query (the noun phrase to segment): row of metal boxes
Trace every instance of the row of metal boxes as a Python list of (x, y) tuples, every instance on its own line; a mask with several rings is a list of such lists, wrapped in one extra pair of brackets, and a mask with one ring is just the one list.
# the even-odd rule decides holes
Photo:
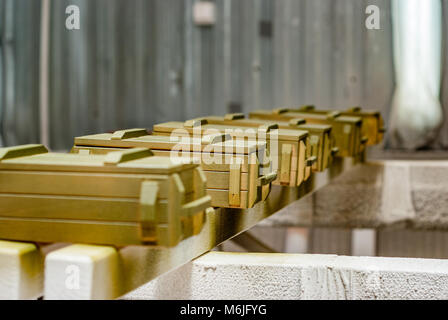
[[(380, 112), (372, 110), (362, 110), (359, 106), (351, 108), (344, 111), (337, 111), (340, 115), (345, 116), (350, 116), (361, 117), (362, 121), (362, 136), (367, 138), (367, 145), (374, 145), (378, 144), (382, 141), (385, 130), (384, 126), (384, 122)], [(316, 109), (313, 105), (305, 105), (297, 110), (308, 114), (328, 114), (329, 111), (327, 110)]]
[[(302, 141), (301, 147), (305, 147), (306, 160), (304, 181), (308, 179), (311, 171), (322, 171), (329, 166), (333, 155), (337, 154), (337, 149), (334, 144), (331, 134), (332, 129), (331, 125), (316, 124), (309, 124), (303, 119), (293, 119), (289, 121), (273, 121), (257, 119), (246, 119), (244, 114), (238, 113), (224, 115), (224, 117), (212, 116), (204, 118), (204, 121), (214, 125), (223, 125), (227, 127), (228, 125), (254, 128), (262, 126), (275, 126), (286, 132), (296, 131), (302, 136), (304, 131), (309, 134), (305, 142)], [(283, 163), (286, 158), (281, 156), (279, 163)], [(296, 185), (300, 185), (302, 181), (298, 180)], [(304, 160), (298, 159), (299, 162)], [(282, 171), (286, 171), (285, 167)]]
[(199, 163), (207, 179), (206, 190), (211, 197), (211, 205), (215, 207), (229, 207), (245, 209), (253, 207), (257, 202), (265, 200), (269, 193), (271, 183), (277, 176), (276, 171), (272, 171), (271, 159), (267, 154), (265, 142), (237, 140), (232, 139), (229, 135), (218, 133), (203, 135), (196, 138), (187, 136), (162, 136), (150, 135), (143, 129), (120, 130), (112, 134), (107, 133), (84, 136), (75, 138), (75, 144), (71, 152), (85, 154), (104, 154), (114, 149), (139, 147), (150, 148), (155, 155), (169, 157), (173, 161), (194, 162)]
[(193, 137), (215, 133), (220, 133), (229, 134), (235, 141), (257, 141), (265, 143), (267, 150), (271, 157), (273, 169), (278, 172), (278, 177), (274, 180), (273, 184), (292, 186), (298, 186), (309, 177), (310, 173), (307, 169), (310, 159), (307, 153), (308, 136), (308, 131), (299, 130), (279, 129), (277, 124), (261, 125), (249, 127), (244, 127), (234, 124), (211, 124), (205, 119), (196, 119), (184, 122), (169, 122), (155, 125), (153, 128), (153, 134), (159, 136)]
[(0, 149), (0, 238), (17, 240), (47, 242), (77, 242), (120, 245), (137, 244), (171, 246), (199, 232), (204, 224), (204, 211), (211, 206), (244, 209), (251, 208), (268, 197), (272, 184), (296, 188), (309, 179), (312, 173), (322, 171), (330, 166), (335, 156), (358, 158), (364, 153), (366, 144), (376, 144), (382, 140), (382, 120), (378, 113), (353, 109), (344, 113), (317, 111), (311, 107), (306, 108), (251, 112), (248, 120), (241, 114), (230, 114), (223, 117), (212, 116), (181, 122), (171, 122), (155, 125), (151, 135), (144, 129), (134, 129), (77, 137), (70, 153), (49, 153), (42, 145), (31, 145)]
[(117, 245), (146, 244), (172, 246), (185, 238), (198, 233), (203, 226), (204, 212), (210, 205), (210, 196), (205, 193), (206, 179), (197, 164), (189, 163), (175, 163), (165, 157), (154, 156), (148, 148), (135, 148), (98, 155), (90, 155), (62, 153), (50, 153), (43, 145), (26, 145), (0, 149), (0, 239), (42, 242), (74, 242)]

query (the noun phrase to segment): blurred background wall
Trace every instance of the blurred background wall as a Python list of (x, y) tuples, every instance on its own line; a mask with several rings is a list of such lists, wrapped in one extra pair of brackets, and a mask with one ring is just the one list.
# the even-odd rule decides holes
[[(55, 150), (68, 149), (73, 141), (73, 136), (132, 127), (150, 128), (155, 123), (171, 120), (180, 120), (212, 114), (220, 115), (230, 112), (247, 112), (253, 109), (312, 104), (323, 108), (346, 108), (356, 105), (381, 110), (387, 121), (394, 86), (390, 0), (214, 0), (216, 8), (216, 23), (211, 26), (197, 26), (192, 19), (194, 0), (50, 0), (49, 88), (49, 124), (50, 147)], [(5, 145), (39, 142), (39, 81), (41, 0), (0, 0), (0, 82), (1, 133)], [(381, 9), (381, 30), (365, 29), (365, 7), (372, 3)], [(65, 27), (65, 8), (72, 3), (80, 7), (81, 29), (69, 31)], [(448, 130), (444, 127), (435, 148), (448, 146)], [(448, 0), (443, 0), (445, 11)]]

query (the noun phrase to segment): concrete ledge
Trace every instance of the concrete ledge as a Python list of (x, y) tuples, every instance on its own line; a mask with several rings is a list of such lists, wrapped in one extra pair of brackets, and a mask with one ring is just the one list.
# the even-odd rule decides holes
[(211, 252), (169, 273), (163, 275), (125, 296), (125, 299), (282, 299), (448, 299), (448, 260), (365, 257), (355, 257), (327, 255), (235, 253)]
[(368, 228), (396, 227), (414, 229), (448, 230), (448, 161), (437, 160), (431, 161), (401, 161), (390, 160), (386, 161), (366, 163), (347, 172), (313, 194), (291, 204), (261, 223), (260, 226), (278, 226)]

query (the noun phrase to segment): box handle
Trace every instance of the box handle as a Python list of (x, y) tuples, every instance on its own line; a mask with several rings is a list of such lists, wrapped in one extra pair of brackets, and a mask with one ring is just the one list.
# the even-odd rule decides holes
[(117, 165), (117, 164), (129, 161), (147, 157), (153, 156), (153, 154), (151, 150), (147, 148), (130, 148), (132, 149), (109, 152), (105, 157), (104, 162), (105, 165)]
[(44, 145), (40, 144), (25, 144), (27, 145), (14, 146), (12, 147), (0, 148), (0, 161), (3, 160), (16, 158), (35, 155), (37, 154), (48, 153), (48, 151)]
[(148, 133), (146, 129), (140, 128), (136, 128), (132, 129), (128, 129), (115, 131), (112, 135), (110, 139), (113, 140), (119, 140), (133, 138), (148, 135)]
[(339, 153), (339, 148), (337, 147), (333, 147), (331, 150), (331, 155), (334, 156), (338, 153)]
[(218, 143), (228, 141), (232, 139), (229, 133), (216, 133), (216, 134), (212, 134), (204, 136), (203, 137), (201, 140), (201, 144), (205, 145)]
[(306, 123), (306, 120), (302, 118), (295, 118), (290, 120), (289, 121), (289, 125), (292, 126), (296, 126), (301, 125)]
[(315, 110), (315, 106), (313, 105), (304, 105), (300, 107), (299, 110), (302, 111), (310, 111)]
[(231, 120), (244, 119), (245, 117), (246, 116), (242, 113), (229, 113), (224, 116), (224, 120)]
[(355, 106), (353, 107), (352, 107), (347, 110), (348, 112), (352, 112), (356, 113), (361, 112), (361, 107), (359, 106)]
[(308, 157), (306, 160), (306, 166), (311, 166), (317, 161), (317, 157), (315, 156), (310, 156), (312, 157)]
[(266, 133), (270, 132), (272, 130), (280, 129), (279, 128), (278, 124), (274, 123), (270, 124), (264, 124), (258, 127), (258, 130), (263, 132)]
[(276, 108), (278, 109), (274, 109), (271, 111), (275, 114), (280, 114), (288, 112), (290, 110), (287, 108)]
[(330, 111), (332, 112), (328, 112), (326, 115), (327, 119), (332, 120), (340, 116), (341, 114), (340, 112), (336, 111)]
[(206, 118), (197, 118), (189, 120), (188, 120), (184, 122), (184, 127), (196, 127), (208, 124), (208, 122)]
[(182, 208), (182, 213), (184, 217), (189, 217), (193, 216), (198, 213), (205, 210), (211, 206), (211, 196), (207, 195), (204, 196), (193, 201), (183, 205)]
[(277, 177), (277, 172), (272, 172), (270, 173), (265, 175), (258, 178), (258, 186), (262, 186), (267, 185), (274, 181)]

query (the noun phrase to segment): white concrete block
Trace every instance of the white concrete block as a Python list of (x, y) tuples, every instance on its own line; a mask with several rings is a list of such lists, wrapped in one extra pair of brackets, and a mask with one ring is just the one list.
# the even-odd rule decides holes
[(46, 300), (61, 299), (112, 299), (118, 296), (117, 291), (120, 287), (118, 283), (118, 275), (119, 263), (118, 254), (114, 247), (86, 245), (72, 245), (49, 253), (45, 260), (45, 288), (44, 297)]
[(286, 254), (262, 254), (211, 252), (182, 267), (159, 277), (124, 297), (126, 299), (232, 299), (236, 300), (255, 299), (448, 299), (448, 260), (365, 257), (354, 257), (330, 255)]
[(415, 213), (412, 200), (412, 190), (410, 174), (411, 168), (410, 162), (404, 161), (392, 161), (384, 165), (381, 176), (382, 184), (382, 191), (380, 205), (381, 205), (381, 209), (379, 213), (379, 218), (385, 223), (391, 224), (397, 222), (409, 220), (413, 220), (415, 217)]
[(418, 161), (390, 160), (365, 163), (347, 172), (332, 181), (326, 186), (312, 194), (291, 204), (260, 224), (260, 226), (309, 227), (367, 228), (390, 227), (407, 227), (415, 229), (427, 229), (448, 230), (448, 161), (444, 160)]
[(7, 299), (15, 300), (20, 299), (35, 299), (41, 296), (43, 291), (43, 259), (39, 247), (31, 243), (4, 241), (0, 241), (0, 300)]

